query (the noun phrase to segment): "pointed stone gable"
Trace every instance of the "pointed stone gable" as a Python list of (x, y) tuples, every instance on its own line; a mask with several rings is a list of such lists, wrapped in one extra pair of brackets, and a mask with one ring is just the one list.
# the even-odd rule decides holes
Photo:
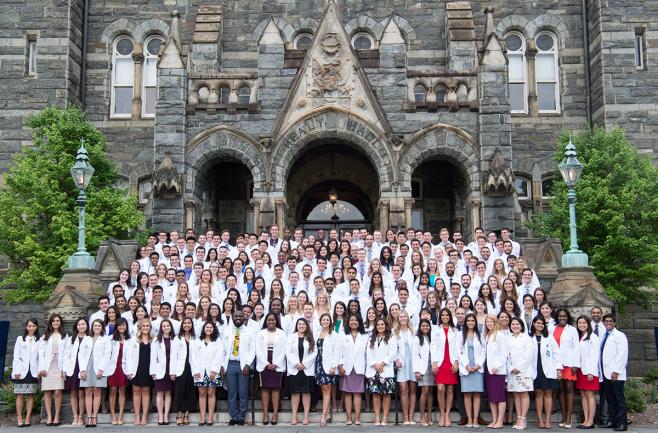
[(172, 23), (170, 29), (170, 33), (165, 43), (165, 45), (158, 63), (158, 68), (163, 69), (182, 69), (185, 67), (181, 57), (182, 47), (180, 40), (179, 19), (179, 15), (177, 11), (172, 11)]
[(306, 57), (293, 83), (289, 95), (276, 123), (274, 137), (280, 136), (294, 124), (320, 109), (329, 107), (353, 114), (387, 136), (391, 136), (390, 127), (372, 91), (369, 83), (351, 47), (350, 40), (341, 22), (339, 8), (334, 0), (329, 0), (311, 46), (307, 51)]

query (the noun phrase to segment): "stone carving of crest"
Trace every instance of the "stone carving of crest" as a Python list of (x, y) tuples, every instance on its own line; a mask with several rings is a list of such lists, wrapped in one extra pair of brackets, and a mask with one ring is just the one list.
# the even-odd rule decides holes
[(500, 149), (496, 149), (490, 161), (489, 168), (485, 173), (484, 177), (485, 191), (492, 193), (510, 193), (514, 187), (514, 177), (511, 169), (503, 157)]
[(157, 170), (153, 174), (153, 190), (156, 197), (169, 198), (179, 197), (182, 193), (182, 176), (178, 173), (169, 153), (167, 151)]
[(345, 59), (341, 58), (340, 53), (342, 44), (335, 33), (327, 33), (320, 41), (320, 45), (323, 56), (312, 59), (312, 83), (308, 90), (308, 95), (312, 97), (319, 97), (326, 96), (327, 93), (334, 93), (330, 96), (350, 96), (354, 87), (353, 81), (349, 72), (349, 62)]

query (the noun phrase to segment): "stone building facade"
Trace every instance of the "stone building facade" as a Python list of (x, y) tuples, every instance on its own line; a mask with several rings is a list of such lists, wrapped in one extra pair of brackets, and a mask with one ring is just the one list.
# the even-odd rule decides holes
[[(49, 105), (82, 105), (91, 121), (107, 136), (110, 157), (117, 163), (125, 186), (138, 193), (150, 226), (173, 230), (189, 227), (256, 231), (273, 224), (311, 228), (342, 226), (450, 228), (470, 233), (474, 226), (521, 228), (528, 213), (540, 211), (556, 169), (553, 158), (558, 132), (580, 130), (589, 120), (605, 127), (622, 126), (640, 150), (656, 156), (658, 119), (655, 60), (658, 19), (658, 1), (598, 0), (503, 1), (387, 0), (146, 0), (97, 2), (88, 0), (4, 1), (0, 24), (0, 171), (6, 170), (18, 149), (30, 143), (31, 132), (24, 126), (26, 116)], [(336, 192), (338, 201), (332, 205), (327, 193)]]

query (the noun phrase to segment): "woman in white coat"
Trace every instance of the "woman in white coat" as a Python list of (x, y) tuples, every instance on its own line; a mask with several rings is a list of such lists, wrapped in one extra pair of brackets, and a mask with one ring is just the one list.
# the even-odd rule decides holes
[(372, 335), (366, 349), (366, 376), (368, 389), (372, 395), (373, 400), (374, 418), (374, 424), (386, 426), (390, 407), (391, 396), (395, 391), (395, 382), (394, 363), (398, 355), (396, 340), (393, 336), (387, 321), (382, 318), (378, 318), (375, 324), (375, 330)]
[(72, 426), (79, 427), (83, 425), (84, 405), (84, 391), (80, 386), (80, 372), (79, 359), (81, 354), (88, 357), (91, 352), (92, 346), (92, 342), (88, 335), (88, 324), (86, 318), (80, 318), (73, 324), (72, 336), (67, 342), (65, 350), (64, 371), (66, 376), (65, 385), (65, 389), (71, 392), (71, 405), (73, 417)]
[(309, 421), (308, 417), (310, 409), (311, 397), (314, 382), (315, 366), (317, 352), (310, 324), (303, 318), (298, 318), (295, 324), (295, 332), (288, 337), (286, 358), (287, 364), (288, 383), (291, 394), (291, 406), (292, 416), (291, 425), (296, 425), (298, 421), (297, 418), (298, 407), (301, 398), (304, 411), (303, 425), (308, 425)]
[(361, 425), (361, 407), (362, 395), (364, 392), (364, 377), (366, 366), (366, 349), (368, 342), (368, 336), (365, 331), (363, 323), (359, 315), (350, 313), (345, 322), (345, 327), (346, 333), (341, 336), (340, 353), (340, 359), (338, 363), (338, 370), (340, 377), (339, 389), (343, 393), (346, 415), (346, 425), (351, 425), (353, 421), (352, 414), (352, 409), (354, 409), (354, 425)]
[(194, 321), (191, 317), (186, 317), (181, 320), (181, 325), (178, 331), (177, 336), (173, 339), (171, 357), (170, 373), (174, 382), (174, 407), (177, 412), (176, 423), (178, 426), (185, 425), (189, 425), (189, 412), (195, 410), (198, 403), (198, 396), (197, 389), (194, 385), (194, 381), (190, 361), (190, 352), (196, 341), (195, 336)]
[(563, 367), (561, 380), (559, 380), (560, 388), (559, 396), (562, 419), (558, 426), (565, 428), (571, 428), (575, 383), (577, 378), (576, 373), (579, 366), (579, 361), (577, 348), (579, 340), (577, 331), (573, 325), (573, 320), (569, 311), (565, 308), (557, 308), (554, 313), (557, 323), (553, 331), (553, 335), (559, 347), (560, 357)]
[(135, 323), (138, 330), (137, 334), (124, 345), (124, 355), (122, 367), (128, 379), (132, 381), (134, 420), (134, 426), (147, 425), (148, 419), (148, 410), (150, 403), (150, 391), (153, 382), (150, 373), (150, 356), (152, 339), (152, 327), (150, 319), (144, 318)]
[(458, 354), (461, 388), (461, 392), (464, 393), (464, 402), (467, 419), (466, 428), (478, 428), (477, 422), (480, 414), (480, 393), (484, 392), (484, 380), (483, 376), (486, 351), (484, 340), (481, 335), (478, 326), (476, 316), (471, 313), (465, 316)]
[(162, 319), (159, 326), (158, 337), (153, 341), (150, 357), (150, 372), (154, 382), (154, 387), (156, 394), (156, 405), (158, 413), (158, 425), (169, 425), (169, 414), (171, 407), (174, 382), (171, 378), (171, 357), (172, 341), (175, 335), (172, 322), (168, 319)]
[(103, 321), (97, 319), (92, 322), (90, 337), (92, 344), (92, 351), (86, 356), (82, 356), (82, 351), (79, 355), (80, 380), (80, 387), (85, 389), (85, 402), (87, 418), (85, 426), (96, 426), (98, 413), (100, 409), (101, 401), (101, 390), (107, 387), (107, 377), (108, 365), (111, 353), (111, 344), (108, 338), (105, 337), (105, 327)]
[[(14, 353), (12, 367), (12, 379), (14, 383), (14, 392), (16, 399), (17, 427), (31, 426), (31, 416), (34, 403), (34, 397), (38, 387), (39, 367), (39, 342), (38, 323), (36, 319), (28, 319), (25, 324), (25, 333), (21, 336), (17, 337), (14, 348)], [(26, 413), (25, 422), (23, 422), (22, 415), (24, 396), (26, 400)]]
[(263, 425), (269, 425), (269, 408), (271, 400), (273, 414), (272, 423), (275, 426), (278, 422), (278, 416), (280, 400), (280, 394), (282, 383), (282, 377), (286, 370), (286, 354), (287, 336), (281, 327), (276, 314), (270, 312), (265, 316), (263, 329), (257, 332), (255, 348), (256, 368), (260, 376), (261, 393), (263, 414)]
[(484, 377), (487, 392), (487, 396), (492, 414), (492, 422), (486, 427), (496, 429), (503, 428), (506, 406), (506, 387), (507, 365), (509, 352), (507, 339), (508, 337), (501, 331), (499, 322), (495, 315), (488, 315), (485, 319), (486, 361), (485, 373)]
[(515, 317), (510, 320), (510, 325), (511, 335), (508, 339), (509, 355), (507, 383), (507, 390), (514, 394), (514, 405), (517, 415), (517, 422), (512, 428), (522, 430), (526, 428), (527, 422), (526, 418), (529, 407), (529, 392), (533, 391), (533, 381), (536, 374), (536, 370), (535, 366), (537, 353), (537, 348), (525, 330), (524, 320)]
[[(108, 378), (107, 382), (109, 390), (109, 407), (112, 425), (123, 425), (124, 421), (123, 418), (125, 409), (126, 397), (126, 388), (128, 384), (128, 380), (123, 370), (123, 365), (124, 348), (130, 337), (128, 321), (121, 316), (117, 321), (114, 331), (111, 338), (111, 354), (108, 366)], [(118, 413), (117, 410), (117, 402), (118, 404)]]
[[(536, 342), (537, 350), (537, 356), (535, 362), (537, 373), (533, 383), (535, 394), (536, 411), (538, 420), (538, 427), (550, 429), (551, 426), (550, 419), (552, 411), (553, 397), (553, 391), (559, 388), (558, 381), (562, 374), (562, 365), (560, 361), (560, 354), (557, 343), (553, 337), (548, 331), (548, 327), (543, 317), (538, 316), (533, 319), (531, 325), (530, 334), (532, 339)], [(544, 412), (546, 416), (544, 420)]]
[(190, 361), (195, 384), (199, 392), (200, 426), (212, 426), (214, 423), (214, 415), (216, 403), (216, 389), (222, 387), (222, 379), (220, 375), (220, 367), (225, 356), (225, 349), (216, 326), (213, 322), (209, 321), (203, 325), (201, 336), (191, 348)]
[(320, 329), (317, 333), (316, 347), (317, 351), (315, 374), (316, 384), (321, 387), (322, 395), (322, 402), (323, 410), (320, 425), (325, 426), (328, 417), (331, 417), (330, 411), (331, 395), (332, 387), (338, 383), (337, 368), (340, 347), (339, 338), (334, 331), (330, 313), (322, 313), (319, 318)]
[(420, 318), (419, 327), (416, 335), (413, 341), (412, 352), (412, 359), (413, 369), (417, 383), (421, 390), (420, 401), (420, 421), (422, 426), (432, 426), (432, 412), (433, 398), (434, 376), (431, 365), (430, 350), (432, 335), (431, 322), (429, 318)]
[(399, 315), (393, 331), (394, 336), (398, 350), (398, 356), (395, 362), (397, 369), (397, 381), (399, 385), (399, 395), (404, 421), (404, 425), (416, 425), (414, 418), (416, 401), (416, 392), (417, 386), (415, 374), (413, 368), (413, 355), (412, 351), (413, 341), (415, 338), (409, 314), (406, 310), (402, 310)]
[[(61, 424), (60, 417), (62, 402), (62, 392), (64, 388), (64, 367), (65, 337), (62, 329), (63, 321), (60, 315), (55, 313), (50, 316), (46, 324), (46, 330), (39, 343), (39, 373), (42, 379), (41, 388), (43, 392), (43, 405), (45, 406), (47, 417), (46, 426), (57, 426)], [(54, 419), (52, 412), (52, 404), (54, 394)]]
[(579, 428), (584, 429), (594, 428), (594, 418), (596, 410), (596, 403), (594, 393), (599, 391), (598, 369), (600, 348), (600, 338), (593, 332), (590, 318), (584, 315), (580, 315), (576, 321), (576, 326), (579, 336), (578, 350), (579, 364), (579, 369), (577, 375), (576, 388), (581, 392), (581, 400), (583, 408), (584, 419)]
[(449, 414), (453, 399), (453, 388), (458, 382), (458, 373), (459, 369), (458, 356), (458, 347), (457, 332), (454, 327), (452, 314), (448, 308), (442, 308), (439, 313), (439, 325), (435, 328), (435, 332), (432, 337), (431, 358), (432, 368), (437, 386), (437, 396), (439, 404), (440, 415), (438, 423), (439, 427), (450, 427), (451, 425)]

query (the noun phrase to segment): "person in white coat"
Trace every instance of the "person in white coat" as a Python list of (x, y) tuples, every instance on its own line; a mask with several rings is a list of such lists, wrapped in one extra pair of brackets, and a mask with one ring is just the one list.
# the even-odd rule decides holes
[(433, 389), (435, 385), (434, 376), (431, 365), (430, 350), (432, 335), (431, 321), (427, 318), (421, 318), (418, 330), (413, 340), (412, 351), (412, 363), (417, 385), (421, 389), (420, 402), (420, 422), (422, 426), (432, 426)]
[[(126, 397), (126, 388), (128, 384), (128, 380), (123, 370), (123, 356), (126, 343), (130, 339), (129, 328), (129, 324), (125, 318), (121, 317), (117, 321), (114, 331), (111, 338), (111, 353), (107, 371), (108, 377), (107, 383), (109, 390), (109, 409), (111, 416), (111, 421), (112, 425), (123, 425), (124, 421), (123, 418), (125, 409)], [(118, 402), (118, 413), (116, 408)]]
[(304, 412), (303, 425), (308, 425), (311, 399), (311, 393), (313, 389), (317, 350), (310, 325), (304, 318), (298, 318), (295, 324), (295, 332), (288, 337), (286, 358), (287, 364), (288, 383), (291, 396), (291, 406), (292, 416), (291, 425), (296, 425), (298, 421), (297, 417), (298, 408), (301, 397)]
[(71, 405), (73, 418), (72, 427), (80, 427), (83, 425), (84, 407), (84, 389), (80, 389), (79, 364), (79, 356), (81, 352), (88, 356), (91, 350), (91, 341), (88, 337), (88, 324), (86, 318), (80, 318), (73, 324), (72, 336), (67, 342), (65, 350), (64, 371), (66, 376), (65, 389), (71, 392)]
[(501, 331), (499, 322), (495, 315), (486, 315), (485, 322), (486, 358), (485, 378), (484, 378), (489, 402), (492, 414), (492, 422), (486, 427), (496, 429), (503, 428), (506, 405), (506, 380), (508, 355), (507, 336)]
[(525, 329), (524, 321), (515, 317), (510, 320), (510, 328), (511, 334), (508, 340), (509, 354), (507, 384), (507, 390), (514, 394), (514, 405), (517, 415), (517, 420), (514, 429), (522, 430), (527, 427), (527, 415), (529, 407), (529, 397), (528, 393), (534, 390), (533, 382), (536, 375), (536, 364), (537, 348), (527, 333)]
[(372, 395), (373, 402), (374, 422), (375, 425), (387, 425), (387, 421), (390, 407), (391, 396), (395, 391), (395, 382), (394, 363), (398, 355), (398, 350), (396, 340), (393, 336), (387, 321), (382, 318), (378, 318), (375, 325), (375, 330), (372, 334), (366, 350), (366, 376), (368, 389)]
[(543, 317), (537, 316), (532, 320), (529, 334), (537, 347), (537, 355), (534, 362), (537, 373), (533, 383), (535, 394), (535, 402), (539, 428), (545, 428), (549, 429), (551, 425), (550, 417), (552, 412), (553, 400), (553, 392), (559, 388), (558, 381), (561, 377), (562, 373), (562, 365), (559, 348), (552, 334), (549, 333), (547, 325)]
[(627, 406), (624, 394), (624, 386), (626, 379), (626, 372), (628, 360), (628, 341), (626, 335), (616, 328), (616, 320), (614, 315), (608, 313), (603, 316), (602, 320), (606, 329), (606, 333), (602, 336), (601, 343), (599, 369), (599, 379), (602, 384), (608, 408), (608, 425), (612, 427), (616, 431), (627, 431)]
[(263, 329), (257, 332), (255, 339), (256, 370), (260, 376), (261, 393), (263, 414), (262, 424), (267, 426), (270, 422), (269, 415), (270, 401), (272, 406), (273, 416), (271, 421), (273, 425), (277, 425), (281, 393), (282, 377), (286, 370), (286, 353), (287, 335), (281, 328), (277, 315), (271, 311), (265, 316)]
[(559, 398), (562, 415), (562, 419), (558, 426), (571, 429), (575, 383), (577, 378), (576, 373), (579, 363), (577, 348), (578, 346), (578, 334), (573, 324), (573, 320), (569, 311), (565, 308), (558, 308), (553, 312), (557, 322), (553, 334), (559, 347), (561, 361), (563, 365), (562, 376), (559, 381), (560, 387)]
[[(54, 312), (49, 318), (46, 324), (46, 330), (39, 343), (39, 374), (42, 378), (41, 385), (41, 389), (43, 392), (43, 406), (45, 406), (47, 418), (46, 425), (51, 426), (53, 425), (57, 426), (61, 424), (60, 417), (62, 402), (62, 391), (64, 388), (64, 366), (65, 338), (62, 327), (63, 323), (62, 317), (58, 314)], [(55, 412), (53, 418), (52, 409), (53, 395)]]
[(214, 423), (214, 415), (216, 404), (216, 389), (222, 387), (221, 367), (225, 354), (224, 343), (220, 337), (219, 332), (215, 324), (208, 320), (203, 326), (201, 335), (190, 348), (190, 358), (191, 370), (195, 384), (199, 393), (199, 405), (200, 411), (199, 426), (212, 426)]
[(439, 325), (435, 328), (432, 338), (431, 356), (432, 368), (437, 386), (437, 396), (439, 404), (440, 415), (438, 423), (439, 427), (451, 427), (450, 412), (453, 399), (453, 388), (458, 382), (458, 373), (459, 369), (458, 356), (458, 347), (457, 332), (454, 325), (451, 311), (447, 308), (442, 308), (439, 313)]
[[(31, 418), (34, 402), (34, 397), (38, 387), (39, 369), (39, 343), (38, 320), (30, 318), (25, 323), (25, 333), (21, 336), (17, 337), (14, 348), (12, 367), (12, 379), (14, 383), (14, 392), (16, 399), (17, 427), (31, 426)], [(25, 423), (22, 416), (24, 397), (26, 401), (25, 406), (26, 410)]]
[(467, 419), (466, 428), (478, 428), (477, 424), (480, 414), (480, 393), (484, 391), (484, 380), (483, 376), (486, 353), (485, 342), (480, 333), (475, 314), (466, 314), (458, 351), (459, 369), (460, 374), (461, 390), (464, 395), (464, 402)]
[(598, 356), (600, 345), (600, 339), (592, 330), (591, 320), (588, 316), (582, 315), (576, 319), (576, 326), (579, 336), (578, 350), (579, 364), (579, 368), (577, 374), (576, 388), (580, 391), (584, 417), (583, 421), (577, 428), (586, 429), (594, 428), (594, 419), (596, 411), (596, 403), (594, 393), (599, 391), (598, 367)]
[(156, 405), (158, 413), (158, 425), (169, 425), (169, 414), (171, 407), (174, 382), (171, 378), (171, 356), (172, 340), (175, 335), (174, 330), (174, 325), (170, 319), (160, 319), (158, 334), (153, 343), (150, 356), (150, 372), (154, 382), (154, 387), (156, 394)]
[(176, 423), (178, 426), (185, 425), (189, 425), (189, 413), (197, 408), (198, 400), (198, 390), (194, 385), (194, 381), (190, 359), (190, 353), (195, 344), (196, 339), (195, 335), (194, 322), (193, 317), (186, 317), (181, 320), (181, 325), (172, 343), (170, 373), (174, 382), (174, 405), (177, 411)]
[(152, 339), (152, 325), (149, 319), (145, 318), (139, 320), (136, 325), (138, 331), (135, 336), (124, 345), (124, 352), (122, 368), (128, 379), (132, 381), (134, 420), (134, 426), (147, 425), (148, 417), (148, 410), (150, 403), (150, 390), (152, 386), (152, 377), (150, 373), (150, 356)]
[(322, 395), (322, 406), (323, 410), (320, 423), (321, 426), (325, 426), (328, 418), (331, 417), (330, 408), (332, 389), (338, 382), (337, 367), (340, 347), (339, 338), (334, 331), (333, 325), (330, 314), (325, 312), (319, 316), (319, 330), (313, 335), (317, 335), (316, 346), (317, 352), (315, 374), (316, 384), (321, 387)]
[(101, 390), (107, 387), (107, 374), (111, 352), (111, 344), (109, 340), (105, 335), (105, 328), (104, 323), (101, 319), (96, 319), (92, 322), (90, 337), (92, 344), (92, 348), (90, 353), (83, 357), (79, 356), (80, 378), (80, 387), (85, 389), (85, 402), (87, 418), (86, 426), (95, 426), (97, 423), (97, 418), (101, 403)]
[[(403, 420), (404, 425), (416, 425), (414, 417), (416, 402), (416, 392), (417, 386), (415, 374), (413, 368), (413, 353), (412, 348), (415, 337), (409, 312), (403, 309), (399, 314), (398, 319), (394, 325), (393, 333), (398, 350), (398, 354), (395, 364), (397, 368), (397, 375), (396, 379), (399, 387), (399, 395), (404, 422)], [(400, 294), (404, 293), (404, 290), (400, 290)]]
[[(366, 366), (366, 348), (368, 344), (368, 336), (365, 331), (361, 317), (356, 314), (348, 314), (345, 323), (345, 334), (340, 337), (341, 341), (340, 348), (340, 359), (338, 363), (338, 370), (340, 377), (339, 389), (343, 394), (344, 399), (347, 425), (352, 425), (353, 421), (355, 425), (361, 425), (361, 407), (362, 395), (364, 392), (364, 377)], [(345, 307), (339, 301), (335, 307)], [(352, 409), (354, 409), (354, 418), (352, 418)], [(336, 316), (336, 308), (333, 316)]]

